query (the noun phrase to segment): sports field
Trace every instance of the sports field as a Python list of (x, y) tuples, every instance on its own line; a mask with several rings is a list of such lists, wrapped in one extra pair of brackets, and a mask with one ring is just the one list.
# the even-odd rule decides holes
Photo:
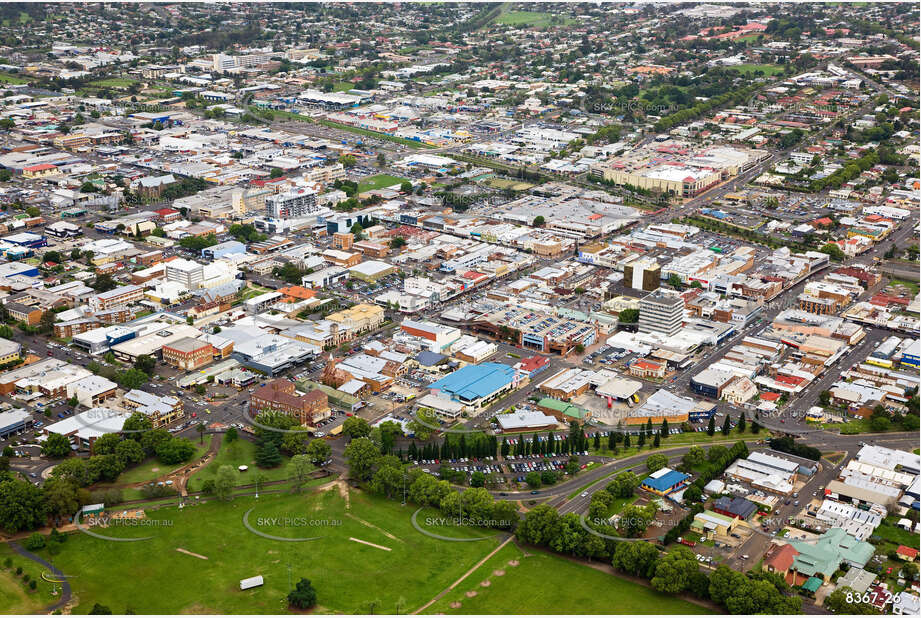
[[(54, 562), (64, 573), (74, 576), (71, 582), (78, 603), (73, 613), (87, 613), (97, 601), (119, 614), (128, 609), (137, 613), (286, 613), (285, 595), (301, 576), (310, 579), (318, 592), (318, 613), (404, 613), (423, 606), (498, 545), (495, 537), (473, 542), (446, 542), (420, 534), (409, 521), (414, 507), (352, 491), (345, 493), (338, 485), (324, 492), (254, 498), (240, 498), (228, 503), (212, 502), (179, 510), (171, 507), (148, 514), (163, 525), (138, 527), (108, 527), (103, 533), (117, 537), (153, 536), (152, 540), (133, 542), (107, 541), (79, 533), (71, 534)], [(244, 528), (243, 515), (252, 508), (247, 522), (258, 532), (286, 538), (322, 537), (312, 541), (288, 542), (264, 538)], [(265, 580), (264, 586), (240, 592), (239, 580), (261, 574)], [(455, 536), (482, 536), (482, 531), (459, 528), (450, 533)]]
[(399, 185), (407, 179), (385, 174), (378, 174), (363, 178), (358, 184), (358, 192), (361, 193), (366, 191), (375, 190), (394, 185)]

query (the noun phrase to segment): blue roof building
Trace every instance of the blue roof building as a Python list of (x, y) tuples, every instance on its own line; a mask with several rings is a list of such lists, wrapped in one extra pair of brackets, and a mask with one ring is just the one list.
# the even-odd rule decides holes
[(680, 488), (690, 476), (666, 467), (658, 470), (651, 474), (641, 482), (641, 488), (659, 495), (666, 495)]
[(516, 370), (510, 366), (498, 363), (484, 363), (479, 365), (468, 365), (429, 385), (433, 394), (462, 403), (469, 406), (479, 407), (492, 401), (511, 390), (517, 385)]
[(214, 260), (222, 257), (226, 255), (237, 254), (241, 254), (246, 252), (246, 245), (236, 240), (230, 240), (202, 249), (201, 253), (203, 258)]

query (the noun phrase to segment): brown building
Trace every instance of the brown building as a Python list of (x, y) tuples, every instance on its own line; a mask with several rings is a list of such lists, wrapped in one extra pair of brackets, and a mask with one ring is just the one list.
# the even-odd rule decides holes
[(10, 302), (5, 305), (7, 311), (10, 317), (15, 320), (23, 322), (30, 326), (34, 326), (38, 325), (44, 312), (40, 309), (36, 307), (27, 306), (20, 303)]
[(210, 343), (189, 337), (187, 337), (162, 347), (163, 363), (188, 371), (195, 370), (212, 362), (214, 355), (212, 347)]
[(389, 253), (390, 249), (386, 244), (366, 240), (354, 243), (353, 248), (361, 252), (365, 256), (369, 256), (375, 258), (385, 258)]
[(333, 234), (332, 242), (332, 246), (337, 249), (348, 250), (352, 248), (354, 241), (354, 235), (349, 232), (338, 232)]
[(331, 414), (326, 394), (317, 389), (303, 395), (295, 395), (295, 386), (293, 382), (283, 379), (276, 379), (259, 388), (251, 395), (250, 406), (255, 412), (278, 411), (293, 416), (298, 419), (300, 425), (312, 425), (316, 422), (326, 418)]

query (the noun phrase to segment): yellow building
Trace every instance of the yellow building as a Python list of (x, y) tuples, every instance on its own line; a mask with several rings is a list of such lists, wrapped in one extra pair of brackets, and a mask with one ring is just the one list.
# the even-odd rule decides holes
[(21, 344), (17, 342), (1, 338), (0, 339), (0, 365), (5, 365), (14, 362), (18, 362), (21, 358)]
[(329, 315), (326, 319), (338, 326), (340, 332), (348, 333), (348, 337), (352, 338), (361, 333), (377, 328), (383, 323), (385, 316), (384, 309), (380, 306), (364, 303), (360, 303), (352, 307)]

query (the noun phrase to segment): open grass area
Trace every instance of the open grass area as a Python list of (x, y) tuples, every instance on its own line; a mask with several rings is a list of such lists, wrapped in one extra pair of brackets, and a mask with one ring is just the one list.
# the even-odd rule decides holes
[(502, 190), (503, 189), (510, 189), (516, 191), (525, 191), (535, 186), (529, 183), (509, 179), (493, 177), (484, 183), (491, 187)]
[[(550, 614), (571, 613), (575, 607), (579, 614), (701, 614), (712, 613), (709, 609), (656, 591), (585, 565), (573, 563), (561, 557), (541, 552), (527, 555), (513, 543), (504, 547), (459, 585), (425, 611), (430, 614)], [(466, 596), (471, 590), (477, 594), (472, 597)], [(517, 560), (517, 566), (510, 565)], [(488, 586), (480, 585), (488, 581)]]
[(375, 190), (394, 185), (398, 185), (405, 181), (406, 179), (386, 174), (379, 174), (363, 178), (358, 184), (358, 192), (361, 193), (366, 191)]
[(898, 527), (895, 524), (899, 518), (889, 517), (879, 525), (873, 534), (893, 543), (899, 545), (903, 545), (917, 549), (919, 549), (919, 539), (918, 535)]
[(552, 25), (567, 25), (575, 23), (578, 21), (571, 18), (560, 16), (555, 16), (551, 13), (539, 11), (526, 11), (509, 10), (501, 12), (495, 23), (512, 26), (531, 27), (536, 27), (540, 28)]
[(910, 290), (911, 294), (914, 296), (918, 294), (921, 289), (921, 285), (917, 282), (907, 280), (899, 279), (893, 279), (890, 281), (890, 285), (897, 285), (905, 287)]
[[(4, 542), (0, 547), (0, 614), (25, 614), (38, 613), (57, 599), (52, 593), (52, 584), (41, 579), (42, 567), (36, 563), (18, 555)], [(28, 584), (23, 581), (23, 575), (28, 574), (30, 580), (37, 580), (37, 586), (34, 591), (30, 589)], [(9, 557), (12, 561), (12, 566), (8, 568), (2, 565)], [(23, 567), (22, 575), (16, 575), (16, 567)], [(60, 585), (57, 592), (60, 594)]]
[[(445, 542), (423, 535), (409, 521), (414, 508), (351, 490), (346, 501), (338, 487), (319, 493), (238, 498), (230, 502), (213, 501), (183, 509), (167, 508), (148, 513), (149, 517), (165, 525), (139, 528), (111, 526), (104, 531), (108, 536), (153, 536), (150, 540), (130, 543), (107, 541), (79, 533), (71, 534), (54, 562), (63, 572), (76, 575), (71, 581), (78, 604), (72, 613), (86, 613), (97, 602), (120, 614), (129, 608), (136, 613), (287, 613), (285, 594), (302, 577), (310, 579), (318, 594), (318, 613), (404, 613), (423, 606), (495, 548), (499, 540), (492, 538), (475, 542)], [(259, 537), (243, 525), (243, 516), (252, 509), (246, 521), (256, 531), (285, 538), (321, 538), (311, 541), (287, 542)], [(263, 586), (240, 592), (239, 580), (257, 575), (265, 577)], [(458, 528), (456, 535), (483, 536), (480, 531)], [(208, 559), (176, 551), (180, 548)]]
[[(220, 467), (226, 465), (233, 467), (237, 478), (237, 485), (244, 485), (254, 483), (257, 475), (262, 474), (266, 481), (282, 480), (288, 478), (287, 465), (289, 461), (289, 457), (284, 457), (281, 465), (275, 468), (267, 469), (257, 468), (255, 463), (256, 445), (252, 442), (240, 439), (230, 442), (225, 439), (215, 457), (208, 465), (194, 473), (189, 480), (189, 491), (199, 491), (204, 481), (215, 478)], [(242, 465), (246, 465), (249, 469), (243, 473), (237, 469)]]
[(26, 78), (16, 75), (4, 72), (0, 72), (0, 83), (17, 84), (27, 84), (30, 80)]
[(90, 82), (94, 86), (109, 88), (125, 89), (140, 82), (136, 80), (128, 78), (109, 78)]
[[(187, 464), (169, 465), (163, 465), (155, 456), (146, 459), (136, 466), (127, 469), (111, 484), (99, 484), (94, 488), (101, 488), (146, 482), (163, 476)], [(192, 441), (197, 449), (190, 462), (194, 461), (203, 456), (208, 449), (213, 436), (207, 434), (204, 438), (204, 444), (200, 444), (197, 438)]]
[(725, 67), (730, 70), (735, 70), (745, 75), (750, 75), (760, 70), (764, 75), (769, 77), (783, 72), (783, 67), (772, 64), (742, 64)]
[(684, 446), (698, 445), (705, 447), (714, 444), (733, 444), (741, 439), (747, 441), (760, 439), (768, 433), (752, 434), (747, 424), (745, 432), (739, 433), (735, 428), (727, 436), (722, 434), (718, 426), (712, 437), (705, 432), (687, 432), (676, 435), (672, 435), (660, 441), (659, 449), (650, 448), (653, 441), (649, 440), (642, 448), (637, 447), (637, 436), (631, 436), (631, 447), (626, 449), (621, 445), (616, 455), (607, 448), (607, 439), (603, 437), (601, 442), (602, 446), (599, 450), (591, 446), (588, 451), (592, 454), (622, 458), (642, 453), (647, 453), (651, 454), (660, 450)]

